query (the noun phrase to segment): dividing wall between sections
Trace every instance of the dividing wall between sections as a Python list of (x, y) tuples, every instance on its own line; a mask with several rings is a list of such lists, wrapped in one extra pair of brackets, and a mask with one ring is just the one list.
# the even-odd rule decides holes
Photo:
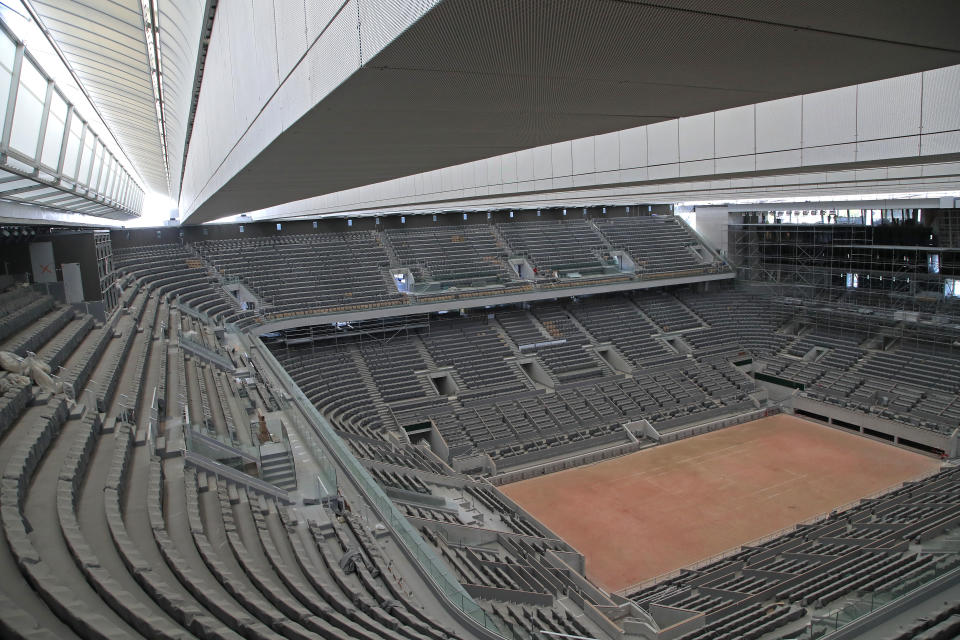
[(796, 415), (886, 441), (896, 445), (939, 457), (943, 453), (952, 458), (960, 454), (960, 427), (947, 434), (941, 434), (928, 429), (914, 427), (878, 416), (867, 414), (802, 396), (795, 396), (788, 404)]

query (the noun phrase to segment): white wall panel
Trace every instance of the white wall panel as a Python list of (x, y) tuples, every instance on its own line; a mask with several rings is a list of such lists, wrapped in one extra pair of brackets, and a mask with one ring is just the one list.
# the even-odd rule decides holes
[(804, 147), (815, 147), (856, 141), (857, 129), (857, 86), (851, 86), (802, 96), (802, 139)]
[(513, 152), (502, 156), (501, 164), (502, 180), (505, 183), (514, 183), (518, 181), (518, 152)]
[(854, 162), (856, 159), (856, 144), (851, 142), (846, 144), (829, 145), (807, 148), (802, 149), (802, 162), (803, 166), (823, 164), (834, 164), (848, 162)]
[(533, 163), (533, 173), (532, 178), (536, 180), (542, 180), (552, 178), (553, 174), (552, 159), (552, 150), (550, 146), (545, 146), (532, 149)]
[(568, 141), (554, 144), (550, 146), (552, 173), (552, 177), (569, 176), (572, 174), (572, 143)]
[(648, 165), (658, 165), (678, 162), (679, 158), (678, 143), (678, 123), (676, 119), (647, 126), (648, 158)]
[[(306, 15), (304, 5), (304, 0), (274, 0), (274, 23), (276, 31), (276, 38), (279, 74), (281, 78), (285, 77), (305, 52), (307, 48), (306, 27)], [(214, 29), (219, 18), (222, 7), (218, 5), (217, 18), (214, 22)], [(233, 2), (225, 5), (244, 4)], [(248, 42), (247, 47), (253, 44)]]
[(715, 172), (714, 159), (686, 162), (679, 163), (679, 173), (680, 177), (695, 176), (701, 176), (710, 175)]
[(868, 161), (894, 157), (903, 157), (918, 156), (920, 149), (920, 136), (909, 136), (882, 140), (870, 140), (857, 143), (857, 161)]
[(684, 162), (712, 159), (715, 155), (714, 144), (714, 112), (688, 117), (680, 118), (678, 122), (679, 132), (679, 161)]
[(516, 152), (516, 182), (527, 182), (533, 180), (534, 176), (534, 150), (529, 149)]
[(596, 168), (595, 157), (595, 137), (591, 136), (572, 141), (572, 173), (576, 175), (594, 172)]
[[(260, 67), (258, 63), (258, 47), (251, 47), (247, 43), (255, 41), (253, 6), (248, 3), (235, 3), (221, 16), (218, 12), (217, 19), (226, 19), (228, 23), (228, 35), (230, 42), (230, 65), (240, 69), (255, 71)], [(248, 78), (246, 71), (243, 75), (230, 73), (226, 78), (230, 85), (230, 93), (234, 102), (234, 111), (241, 124), (241, 131), (250, 125), (276, 85), (271, 76)]]
[(460, 182), (461, 188), (466, 189), (475, 188), (477, 185), (472, 164), (468, 163), (457, 166), (460, 174)]
[(648, 172), (648, 179), (653, 180), (676, 178), (679, 177), (679, 163), (673, 163), (656, 165), (652, 165), (647, 168)]
[(599, 172), (612, 171), (620, 168), (620, 163), (619, 134), (616, 132), (594, 136), (595, 152), (595, 170)]
[(922, 97), (922, 134), (960, 129), (960, 66), (949, 67), (922, 73), (923, 92)]
[(314, 44), (301, 64), (308, 66), (310, 78), (309, 82), (312, 102), (308, 109), (325, 97), (348, 77), (360, 67), (360, 44), (357, 38), (357, 18), (355, 4), (356, 0), (352, 1), (338, 14), (324, 32), (322, 37)]
[(618, 132), (619, 143), (620, 163), (620, 168), (640, 167), (644, 167), (648, 164), (647, 147), (647, 127), (637, 127)]
[(734, 173), (739, 172), (754, 171), (756, 162), (754, 154), (737, 156), (717, 158), (715, 161), (715, 169), (717, 173)]
[(633, 168), (621, 169), (619, 173), (620, 175), (620, 181), (626, 183), (645, 181), (649, 179), (649, 172), (647, 167), (635, 167)]
[[(794, 97), (756, 104), (756, 150), (758, 154), (773, 151), (799, 149), (801, 145), (802, 111), (802, 96)], [(760, 162), (758, 157), (758, 166)]]
[(455, 167), (446, 167), (441, 170), (441, 191), (448, 192), (461, 188), (459, 170)]
[[(345, 0), (303, 0), (305, 16), (305, 34), (307, 46), (309, 46), (327, 27), (333, 18), (346, 4)], [(274, 0), (281, 2), (286, 2), (290, 0)]]
[(730, 156), (741, 156), (755, 153), (755, 105), (748, 105), (741, 107), (719, 111), (715, 115), (715, 150), (718, 158)]
[(590, 173), (578, 174), (573, 175), (573, 186), (576, 187), (592, 186), (597, 184), (599, 179), (600, 174), (593, 172)]
[(487, 185), (497, 185), (503, 181), (502, 168), (502, 157), (491, 157), (483, 161), (487, 166)]
[(952, 131), (946, 132), (929, 134), (921, 136), (921, 155), (929, 155), (955, 153), (960, 149), (960, 131)]
[(474, 185), (478, 187), (485, 187), (489, 184), (488, 179), (488, 164), (486, 160), (481, 160), (479, 161), (473, 162), (468, 165), (472, 168)]
[(859, 85), (857, 105), (857, 141), (913, 135), (920, 133), (920, 115), (922, 82), (920, 73)]
[(798, 148), (797, 150), (782, 151), (766, 153), (758, 153), (756, 157), (756, 171), (793, 167), (801, 166), (801, 152)]

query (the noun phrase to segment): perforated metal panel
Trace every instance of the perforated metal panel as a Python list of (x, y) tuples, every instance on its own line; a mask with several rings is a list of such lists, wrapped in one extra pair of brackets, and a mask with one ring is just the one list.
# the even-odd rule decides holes
[(647, 126), (648, 160), (648, 165), (659, 165), (678, 162), (679, 158), (678, 137), (678, 124), (676, 120), (666, 121)]
[(570, 141), (551, 145), (551, 164), (553, 177), (570, 176), (572, 173), (572, 146)]
[(753, 104), (741, 107), (719, 111), (715, 115), (715, 148), (717, 157), (736, 156), (755, 153), (755, 108)]
[(714, 113), (703, 114), (679, 119), (678, 125), (679, 129), (679, 158), (681, 162), (710, 159), (714, 157)]
[(601, 172), (616, 170), (620, 167), (620, 136), (616, 133), (595, 136), (595, 165), (596, 171)]
[(755, 115), (756, 123), (756, 149), (757, 153), (794, 149), (799, 149), (801, 145), (801, 122), (802, 100), (800, 96), (763, 103), (756, 105)]
[(595, 147), (595, 138), (591, 136), (572, 141), (572, 173), (576, 175), (594, 172), (596, 168), (595, 159), (596, 150)]
[(857, 137), (858, 141), (920, 134), (920, 112), (922, 89), (921, 74), (912, 74), (890, 80), (867, 83), (858, 86), (857, 112)]
[(803, 95), (802, 113), (803, 121), (802, 137), (804, 147), (812, 147), (842, 143), (855, 142), (857, 134), (857, 86)]
[(648, 163), (647, 148), (647, 131), (646, 127), (636, 127), (619, 132), (620, 168), (645, 167)]
[[(260, 154), (239, 144), (226, 162), (210, 153), (208, 163), (244, 171), (182, 203), (187, 212), (203, 207), (195, 221), (235, 211), (355, 187), (507, 153), (713, 111), (957, 62), (960, 52), (916, 42), (918, 24), (960, 16), (960, 8), (939, 3), (928, 16), (912, 14), (903, 23), (883, 31), (871, 15), (859, 29), (856, 17), (865, 0), (837, 0), (828, 8), (822, 3), (746, 3), (693, 13), (681, 5), (580, 0), (534, 3), (524, 0), (446, 0), (442, 3), (354, 0), (341, 8), (343, 40), (323, 30), (317, 43), (316, 68), (308, 77), (313, 105), (280, 110), (285, 131)], [(619, 168), (663, 165), (647, 176), (680, 175), (680, 141), (648, 140), (646, 129), (617, 136)], [(565, 168), (550, 162), (549, 173), (531, 155), (517, 157), (515, 189), (533, 188), (557, 177), (556, 189)], [(786, 132), (765, 134), (765, 150), (799, 149), (800, 118)], [(748, 156), (751, 138), (737, 135), (725, 142), (718, 128), (712, 137), (725, 157)], [(594, 170), (615, 171), (611, 143), (602, 149), (594, 140)], [(682, 153), (685, 162), (707, 160), (696, 135)], [(846, 31), (822, 30), (821, 10), (836, 18)], [(355, 54), (363, 66), (344, 74), (338, 62)], [(211, 168), (196, 165), (198, 185), (222, 182), (209, 179)], [(276, 47), (288, 47), (283, 37), (278, 26)], [(277, 0), (276, 21), (283, 22), (281, 3)], [(869, 31), (898, 37), (863, 37)], [(501, 184), (508, 180), (508, 170), (501, 166)], [(335, 5), (316, 6), (321, 16)], [(300, 100), (297, 91), (277, 92)], [(690, 165), (682, 171), (701, 170), (701, 165)], [(355, 37), (356, 51), (346, 44)], [(942, 33), (939, 23), (930, 32)]]
[(960, 65), (947, 68), (930, 71), (922, 73), (923, 92), (922, 105), (922, 134), (960, 130)]

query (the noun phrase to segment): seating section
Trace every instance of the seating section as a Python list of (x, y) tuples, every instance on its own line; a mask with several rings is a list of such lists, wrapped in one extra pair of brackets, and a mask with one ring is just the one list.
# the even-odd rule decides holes
[(379, 235), (372, 232), (351, 232), (249, 239), (204, 241), (196, 244), (198, 252), (225, 278), (237, 278), (259, 297), (270, 313), (281, 314), (353, 309), (403, 302), (393, 283), (389, 271), (390, 262)]
[(645, 315), (653, 321), (662, 332), (667, 333), (689, 330), (704, 327), (703, 323), (687, 308), (673, 296), (658, 292), (658, 293), (637, 295), (636, 303), (642, 308)]
[[(704, 613), (706, 625), (679, 637), (684, 640), (752, 637), (757, 638), (778, 628), (780, 637), (820, 637), (824, 611), (833, 613), (848, 604), (855, 615), (839, 613), (841, 620), (862, 616), (861, 606), (869, 607), (871, 601), (886, 602), (960, 566), (960, 553), (954, 544), (944, 548), (942, 541), (950, 536), (960, 512), (960, 469), (950, 469), (881, 497), (863, 500), (849, 511), (835, 514), (815, 525), (804, 526), (762, 544), (743, 548), (738, 553), (629, 594), (629, 598), (645, 609), (657, 604), (688, 612), (687, 620)], [(932, 620), (919, 623), (915, 632), (946, 627), (954, 612), (948, 607)], [(782, 630), (788, 625), (797, 632), (785, 635)], [(793, 624), (805, 620), (803, 628)]]
[(600, 360), (588, 348), (591, 343), (588, 336), (575, 325), (571, 317), (557, 304), (542, 304), (534, 307), (533, 314), (542, 325), (553, 341), (562, 341), (562, 344), (550, 345), (535, 350), (537, 357), (552, 374), (559, 384), (591, 378), (601, 377), (609, 372)]
[[(591, 221), (587, 219), (429, 226), (378, 231), (336, 232), (195, 241), (189, 244), (161, 244), (130, 247), (117, 240), (113, 259), (120, 270), (160, 289), (161, 294), (178, 295), (183, 303), (221, 322), (233, 322), (244, 328), (258, 319), (364, 310), (405, 305), (426, 299), (435, 301), (583, 285), (593, 285), (675, 275), (685, 277), (730, 271), (673, 217), (642, 217)], [(255, 311), (241, 311), (219, 284), (240, 282), (257, 298)], [(410, 269), (416, 281), (410, 291), (399, 292), (391, 270)], [(525, 258), (537, 273), (519, 281), (508, 260)], [(637, 266), (636, 274), (616, 259), (613, 250), (629, 252)], [(0, 319), (5, 306), (0, 295)]]
[(551, 271), (594, 270), (601, 268), (604, 264), (603, 255), (606, 245), (599, 233), (587, 221), (575, 220), (556, 222), (512, 222), (498, 225), (499, 234), (506, 240), (513, 255), (528, 258), (534, 268), (546, 275)]
[(509, 279), (509, 272), (504, 263), (505, 252), (497, 246), (497, 240), (488, 225), (466, 225), (454, 227), (435, 227), (406, 230), (387, 230), (383, 236), (392, 248), (399, 261), (400, 266), (410, 268), (418, 282), (465, 282), (488, 279)]
[(186, 307), (218, 323), (233, 323), (243, 330), (255, 322), (256, 314), (252, 311), (242, 310), (237, 300), (228, 294), (208, 271), (202, 260), (181, 245), (167, 244), (114, 249), (114, 265), (122, 272), (135, 278), (138, 283), (170, 299), (175, 299)]
[(462, 392), (457, 395), (463, 400), (485, 397), (501, 392), (512, 392), (528, 387), (516, 368), (508, 366), (504, 359), (513, 355), (508, 346), (495, 327), (484, 322), (475, 320), (433, 322), (428, 334), (421, 337), (434, 363), (439, 367), (450, 366), (455, 370)]
[(680, 360), (680, 355), (668, 347), (666, 343), (653, 337), (657, 332), (656, 327), (643, 316), (635, 305), (626, 297), (620, 296), (599, 301), (571, 306), (570, 310), (574, 317), (600, 342), (609, 342), (635, 366), (650, 366)]
[[(493, 469), (507, 470), (619, 445), (639, 446), (623, 425), (644, 418), (662, 432), (755, 409), (753, 382), (729, 361), (742, 350), (787, 373), (816, 368), (811, 389), (835, 389), (850, 372), (874, 406), (926, 421), (953, 419), (960, 375), (950, 358), (904, 346), (884, 353), (864, 346), (857, 336), (808, 331), (779, 335), (776, 311), (762, 300), (740, 293), (626, 295), (535, 303), (528, 308), (447, 318), (401, 332), (332, 331), (329, 339), (293, 344), (265, 339), (299, 387), (339, 432), (366, 471), (337, 469), (337, 494), (324, 506), (309, 485), (295, 494), (273, 485), (253, 454), (263, 440), (288, 440), (304, 478), (318, 477), (323, 452), (260, 358), (258, 344), (237, 350), (235, 333), (223, 338), (220, 324), (253, 320), (233, 305), (220, 306), (222, 282), (187, 250), (173, 245), (117, 252), (124, 270), (120, 307), (102, 323), (25, 289), (0, 290), (0, 308), (13, 325), (0, 339), (0, 349), (35, 354), (73, 387), (77, 404), (0, 372), (0, 565), (7, 568), (0, 588), (0, 635), (21, 638), (148, 638), (438, 640), (475, 637), (469, 626), (434, 599), (416, 566), (436, 554), (490, 619), (516, 639), (533, 640), (547, 634), (587, 638), (620, 637), (598, 616), (615, 615), (617, 603), (573, 569), (584, 559), (482, 477)], [(858, 599), (902, 595), (960, 566), (955, 539), (960, 513), (960, 469), (951, 469), (844, 512), (629, 595), (656, 619), (655, 603), (671, 607), (671, 623), (694, 621), (684, 638), (762, 638), (819, 624), (823, 613)], [(955, 632), (957, 612), (947, 608), (914, 627), (915, 637), (940, 638)], [(356, 484), (355, 474), (368, 475), (395, 501), (406, 522), (381, 501), (374, 510)], [(397, 552), (399, 541), (384, 526), (417, 529), (425, 541), (416, 562)], [(450, 452), (426, 443), (437, 434), (403, 428), (432, 421)], [(913, 385), (885, 386), (880, 372), (918, 380)], [(547, 377), (523, 372), (529, 362), (539, 363)], [(205, 457), (203, 446), (222, 452), (219, 461)]]
[[(433, 423), (443, 436), (448, 450), (447, 465), (485, 452), (504, 470), (559, 455), (630, 442), (622, 424), (645, 418), (662, 431), (756, 409), (753, 382), (722, 357), (686, 358), (657, 337), (659, 330), (637, 305), (650, 301), (689, 326), (683, 336), (704, 330), (702, 321), (671, 295), (660, 294), (634, 302), (626, 296), (584, 300), (564, 306), (554, 302), (536, 303), (527, 310), (498, 311), (493, 318), (456, 318), (430, 322), (430, 327), (400, 335), (385, 334), (384, 338), (352, 338), (294, 348), (279, 348), (274, 352), (307, 395), (341, 433), (379, 441), (388, 439), (390, 431), (402, 432), (402, 426)], [(608, 342), (635, 366), (629, 373), (619, 371), (595, 352)], [(432, 376), (449, 376), (455, 388), (441, 392), (427, 380)], [(523, 363), (535, 358), (547, 376), (523, 372)]]
[[(260, 492), (259, 486), (197, 467), (180, 455), (182, 421), (176, 404), (192, 405), (203, 396), (215, 423), (227, 405), (249, 405), (256, 414), (277, 410), (277, 402), (259, 382), (246, 384), (243, 398), (229, 383), (215, 395), (208, 368), (175, 349), (176, 336), (153, 330), (161, 323), (192, 333), (196, 342), (220, 354), (226, 353), (207, 324), (177, 310), (155, 291), (136, 284), (122, 293), (130, 312), (117, 311), (106, 324), (80, 336), (71, 320), (52, 333), (46, 329), (63, 310), (54, 309), (36, 325), (47, 341), (26, 332), (11, 339), (30, 338), (40, 351), (59, 354), (87, 406), (73, 411), (62, 393), (51, 396), (0, 373), (0, 473), (0, 524), (4, 531), (0, 562), (9, 569), (0, 588), (0, 635), (27, 638), (101, 638), (112, 637), (252, 639), (309, 638), (340, 640), (449, 640), (467, 633), (428, 596), (434, 610), (425, 608), (420, 596), (404, 587), (396, 558), (386, 558), (367, 525), (354, 516), (333, 522), (319, 506), (303, 521), (276, 494)], [(382, 441), (363, 440), (363, 450), (370, 455), (409, 463), (412, 469), (442, 472), (446, 469), (436, 458), (412, 448), (387, 447)], [(430, 489), (411, 473), (392, 471), (388, 476), (409, 490), (429, 494)], [(171, 410), (158, 414), (150, 400), (159, 394)]]
[(777, 352), (791, 340), (790, 336), (776, 332), (784, 321), (783, 312), (761, 296), (734, 291), (723, 291), (706, 295), (689, 292), (679, 292), (676, 297), (708, 325), (706, 329), (684, 333), (684, 339), (700, 354), (713, 353), (766, 355)]
[[(639, 217), (602, 219), (597, 221), (597, 227), (608, 241), (612, 248), (624, 250), (632, 257), (639, 271), (645, 274), (652, 274), (704, 270), (707, 265), (690, 248), (700, 245), (699, 241), (686, 230), (675, 217), (642, 216)], [(712, 259), (708, 265), (717, 269), (717, 265)]]

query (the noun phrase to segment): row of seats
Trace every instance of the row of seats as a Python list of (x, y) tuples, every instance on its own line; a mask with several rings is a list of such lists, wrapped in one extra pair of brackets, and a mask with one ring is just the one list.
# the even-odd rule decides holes
[[(704, 420), (754, 408), (749, 396), (754, 384), (721, 357), (686, 358), (656, 338), (658, 329), (641, 314), (646, 297), (636, 303), (625, 295), (561, 305), (554, 302), (534, 304), (529, 311), (497, 312), (492, 319), (457, 318), (431, 323), (430, 328), (383, 340), (357, 338), (277, 350), (276, 354), (303, 390), (342, 432), (383, 440), (386, 430), (433, 420), (446, 440), (452, 459), (485, 451), (504, 463), (573, 448), (591, 446), (625, 437), (619, 424), (645, 418), (666, 431), (697, 419)], [(535, 357), (553, 381), (552, 393), (534, 389), (535, 383), (510, 359)], [(630, 376), (619, 375), (593, 351), (606, 340), (637, 367)], [(441, 395), (427, 380), (442, 371), (452, 379), (456, 387)], [(658, 294), (656, 303), (673, 305), (693, 317), (675, 298)], [(683, 334), (700, 332), (701, 321)]]
[(397, 290), (390, 269), (410, 268), (416, 281), (462, 287), (518, 283), (508, 258), (524, 257), (534, 266), (536, 279), (548, 284), (556, 272), (579, 272), (581, 276), (626, 277), (611, 252), (616, 250), (628, 253), (641, 274), (659, 276), (672, 274), (685, 276), (717, 271), (725, 267), (713, 258), (703, 259), (693, 248), (701, 246), (698, 240), (673, 217), (652, 216), (591, 222), (583, 220), (430, 227), (341, 233), (323, 233), (257, 238), (200, 241), (191, 245), (202, 259), (194, 263), (192, 254), (185, 263), (175, 254), (183, 249), (176, 244), (116, 249), (116, 265), (138, 277), (169, 276), (196, 279), (194, 293), (206, 289), (197, 304), (215, 304), (219, 298), (201, 285), (206, 263), (228, 279), (239, 278), (264, 303), (263, 313), (281, 316), (404, 304), (407, 298)]
[(488, 225), (472, 225), (459, 227), (447, 226), (405, 230), (387, 230), (383, 237), (392, 248), (400, 264), (411, 269), (417, 281), (442, 282), (469, 282), (487, 279), (509, 279), (504, 259), (507, 254), (497, 246), (497, 240)]
[[(845, 512), (835, 514), (817, 524), (803, 526), (759, 545), (746, 547), (734, 555), (699, 568), (685, 571), (681, 576), (636, 591), (627, 596), (644, 609), (659, 604), (705, 616), (706, 625), (685, 635), (682, 639), (754, 637), (752, 623), (767, 614), (764, 633), (805, 618), (809, 610), (824, 611), (848, 599), (898, 596), (960, 566), (960, 552), (942, 542), (955, 535), (957, 516), (960, 512), (960, 469), (950, 468), (921, 481), (906, 483), (903, 487), (878, 498), (866, 499)], [(945, 614), (938, 622), (950, 618)]]

